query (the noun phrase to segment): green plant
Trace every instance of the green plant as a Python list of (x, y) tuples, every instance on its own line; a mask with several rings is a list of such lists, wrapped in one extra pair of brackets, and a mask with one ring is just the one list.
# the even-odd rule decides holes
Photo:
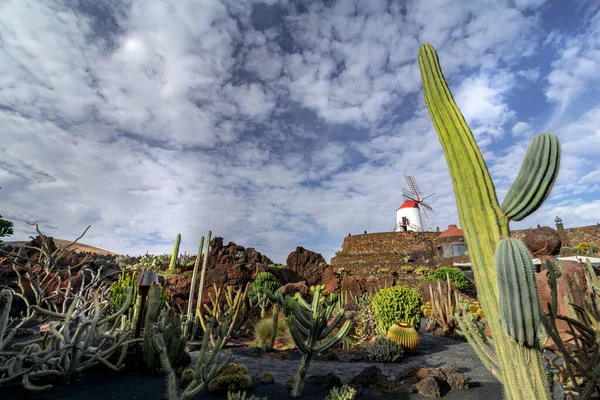
[(171, 309), (164, 308), (164, 304), (161, 300), (161, 290), (160, 286), (153, 284), (149, 289), (146, 306), (145, 323), (144, 338), (142, 346), (144, 360), (149, 371), (155, 371), (158, 369), (159, 355), (154, 343), (153, 334), (161, 334), (165, 345), (168, 359), (171, 365), (175, 364), (181, 357), (185, 347), (186, 339), (182, 331), (183, 322), (182, 317)]
[(373, 309), (372, 301), (372, 297), (367, 291), (359, 298), (353, 296), (354, 303), (356, 306), (356, 311), (352, 313), (351, 318), (353, 325), (353, 331), (352, 336), (355, 340), (354, 346), (358, 346), (365, 341), (367, 341), (376, 334), (377, 322)]
[(406, 273), (411, 273), (415, 270), (415, 266), (405, 265), (401, 267), (401, 270)]
[(449, 275), (450, 281), (458, 290), (464, 291), (468, 288), (470, 284), (468, 280), (460, 269), (456, 268), (448, 267), (439, 267), (433, 274), (420, 278), (420, 284), (426, 281), (433, 280), (446, 281), (446, 276)]
[[(196, 284), (198, 276), (198, 271), (201, 257), (204, 246), (204, 236), (201, 236), (200, 242), (196, 259), (194, 263), (194, 267), (192, 275), (192, 278), (188, 300), (188, 305), (186, 317), (183, 334), (186, 339), (190, 339), (194, 338), (197, 330), (198, 324), (198, 318), (193, 307), (193, 302), (196, 288)], [(207, 248), (209, 245), (207, 242)]]
[(325, 285), (319, 285), (315, 287), (312, 302), (310, 306), (297, 292), (291, 303), (286, 301), (280, 291), (273, 293), (268, 293), (272, 300), (280, 305), (286, 317), (287, 325), (295, 344), (302, 355), (299, 371), (296, 375), (291, 393), (293, 397), (300, 397), (305, 376), (314, 353), (320, 353), (328, 350), (343, 340), (350, 328), (351, 322), (347, 320), (336, 334), (324, 341), (345, 318), (344, 309), (340, 309), (337, 314), (333, 316), (333, 311), (338, 301), (337, 294), (332, 294), (327, 298), (321, 295)]
[(336, 387), (332, 388), (328, 396), (325, 397), (325, 400), (353, 400), (357, 394), (357, 390), (353, 387), (348, 385), (344, 385), (340, 388)]
[[(568, 291), (565, 295), (568, 316), (557, 314), (558, 304), (557, 276), (555, 268), (549, 260), (546, 261), (547, 271), (551, 289), (551, 300), (548, 305), (549, 312), (543, 322), (546, 330), (555, 344), (550, 350), (563, 359), (563, 366), (551, 361), (549, 362), (560, 372), (559, 381), (569, 381), (567, 389), (572, 394), (576, 394), (583, 400), (590, 399), (595, 393), (600, 395), (600, 281), (594, 271), (589, 259), (587, 259), (583, 277), (584, 283), (580, 283), (579, 277), (575, 275), (573, 280), (567, 275)], [(557, 320), (566, 321), (571, 338), (564, 340), (560, 335)]]
[(253, 326), (255, 339), (259, 342), (264, 352), (272, 349), (275, 343), (276, 338), (284, 333), (286, 329), (285, 324), (280, 321), (278, 307), (277, 303), (274, 307), (274, 311), (273, 316), (262, 318), (256, 322)]
[(386, 336), (396, 343), (402, 346), (405, 352), (411, 353), (415, 351), (418, 346), (420, 342), (419, 336), (417, 331), (410, 323), (406, 322), (396, 322), (390, 326)]
[(174, 270), (176, 266), (178, 257), (179, 250), (181, 239), (181, 234), (178, 234), (176, 238), (176, 239), (172, 254), (169, 267), (169, 270)]
[(211, 392), (219, 392), (223, 391), (234, 392), (238, 390), (244, 390), (249, 389), (252, 385), (252, 378), (249, 376), (247, 367), (241, 364), (230, 364), (216, 377), (209, 382), (208, 389)]
[(413, 273), (418, 276), (427, 276), (432, 274), (433, 273), (432, 269), (428, 267), (422, 266), (423, 267), (419, 267), (413, 270)]
[[(230, 364), (231, 356), (223, 363), (219, 365), (220, 353), (223, 343), (223, 339), (226, 334), (228, 326), (227, 320), (221, 327), (215, 328), (217, 322), (212, 317), (207, 323), (201, 347), (199, 352), (194, 370), (194, 378), (182, 392), (177, 388), (175, 373), (169, 360), (167, 349), (163, 336), (155, 325), (150, 328), (152, 332), (152, 342), (159, 355), (159, 359), (162, 371), (166, 374), (167, 384), (167, 394), (169, 400), (189, 400), (195, 398), (199, 394), (206, 389), (210, 382), (222, 373)], [(209, 354), (209, 338), (213, 336), (217, 338)]]
[[(246, 301), (249, 285), (242, 287), (227, 286), (225, 291), (213, 284), (214, 292), (209, 294), (210, 304), (204, 304), (204, 308), (208, 316), (215, 318), (220, 327), (223, 324), (227, 324), (227, 333), (223, 339), (225, 344), (229, 341), (233, 332), (240, 328), (250, 314), (246, 308)], [(205, 332), (207, 328), (206, 318), (199, 307), (196, 311), (202, 327)], [(215, 344), (216, 338), (211, 337), (211, 344)]]
[(248, 297), (252, 302), (256, 303), (259, 295), (265, 295), (266, 291), (274, 292), (281, 287), (281, 282), (270, 272), (261, 272), (256, 275), (254, 280), (249, 284)]
[[(9, 221), (2, 218), (2, 215), (0, 215), (0, 238), (2, 237), (6, 237), (11, 235), (14, 234), (13, 223)], [(2, 242), (2, 240), (0, 240), (0, 245)]]
[(372, 299), (373, 309), (377, 323), (377, 332), (381, 335), (385, 335), (391, 325), (399, 321), (408, 322), (416, 327), (420, 327), (420, 307), (422, 303), (422, 298), (417, 292), (401, 285), (397, 285), (384, 289), (379, 290)]
[(435, 291), (432, 286), (429, 286), (431, 302), (431, 313), (430, 317), (433, 317), (437, 325), (442, 326), (442, 335), (451, 335), (459, 327), (458, 322), (455, 316), (459, 302), (457, 293), (452, 290), (450, 278), (450, 274), (447, 274), (446, 279), (446, 293), (443, 292), (441, 284), (441, 280), (437, 280), (437, 287)]
[(234, 257), (236, 261), (247, 260), (247, 255), (245, 251), (237, 251)]
[(338, 251), (335, 253), (336, 257), (342, 256), (346, 254), (346, 252), (342, 251)]
[(246, 396), (246, 392), (244, 391), (240, 391), (238, 392), (228, 392), (227, 395), (227, 399), (230, 400), (268, 400), (268, 397), (260, 398), (253, 395), (247, 398)]
[(187, 368), (182, 372), (181, 377), (181, 384), (186, 386), (190, 384), (194, 379), (195, 375), (194, 369), (192, 368)]
[[(110, 302), (110, 308), (111, 314), (121, 309), (127, 297), (128, 290), (131, 290), (133, 294), (133, 299), (137, 299), (138, 295), (138, 287), (134, 285), (137, 275), (137, 271), (132, 271), (128, 272), (124, 269), (123, 269), (117, 280), (111, 285), (110, 290), (111, 295)], [(131, 314), (133, 310), (133, 303), (127, 311), (128, 314)]]
[[(545, 363), (540, 348), (522, 346), (505, 330), (501, 322), (500, 293), (505, 290), (497, 279), (495, 252), (498, 242), (504, 237), (510, 237), (509, 220), (519, 221), (535, 211), (547, 197), (557, 176), (560, 162), (560, 146), (555, 135), (548, 132), (535, 136), (526, 152), (525, 160), (513, 185), (501, 206), (498, 202), (493, 183), (473, 135), (453, 99), (440, 67), (437, 54), (431, 44), (425, 44), (420, 47), (418, 59), (427, 106), (444, 151), (452, 179), (461, 226), (464, 232), (480, 301), (485, 309), (494, 344), (483, 343), (467, 331), (463, 331), (486, 367), (502, 382), (506, 399), (535, 399), (544, 400), (550, 398), (550, 382), (545, 370)], [(515, 311), (521, 313), (520, 304), (511, 301)]]
[(267, 384), (271, 384), (275, 382), (273, 374), (268, 372), (266, 372), (262, 374), (260, 378), (261, 382), (262, 383)]
[(365, 351), (368, 360), (372, 362), (394, 363), (398, 362), (403, 358), (404, 352), (403, 347), (386, 337), (379, 337), (372, 343), (367, 344)]

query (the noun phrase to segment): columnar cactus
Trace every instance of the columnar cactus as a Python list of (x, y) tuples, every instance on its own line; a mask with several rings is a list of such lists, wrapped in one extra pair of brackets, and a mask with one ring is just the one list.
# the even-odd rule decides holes
[[(495, 254), (496, 248), (501, 239), (510, 237), (509, 220), (520, 220), (535, 211), (547, 197), (557, 176), (560, 160), (560, 149), (557, 137), (550, 133), (543, 133), (537, 136), (529, 147), (521, 170), (502, 207), (498, 203), (494, 186), (480, 151), (464, 118), (455, 103), (442, 72), (436, 52), (430, 44), (424, 44), (419, 51), (418, 61), (424, 88), (425, 100), (445, 154), (454, 188), (461, 225), (464, 231), (481, 305), (485, 308), (493, 339), (493, 349), (475, 338), (469, 341), (486, 366), (503, 382), (506, 399), (550, 399), (550, 382), (546, 373), (542, 353), (537, 346), (526, 347), (516, 341), (523, 338), (523, 344), (529, 344), (529, 331), (536, 326), (534, 322), (526, 329), (514, 329), (513, 335), (503, 328), (523, 319), (510, 317), (525, 312), (524, 308), (533, 294), (522, 297), (524, 301), (502, 298), (507, 304), (500, 304), (500, 292), (509, 290), (504, 286), (507, 282), (497, 277)], [(516, 314), (509, 314), (507, 307), (511, 307)], [(518, 254), (513, 246), (513, 258)], [(500, 272), (505, 267), (499, 264)], [(525, 276), (525, 268), (520, 275)]]
[(176, 267), (179, 251), (180, 244), (181, 240), (181, 234), (177, 234), (176, 241), (173, 250), (170, 262), (169, 269), (173, 271)]
[(197, 276), (201, 258), (202, 252), (204, 245), (204, 236), (202, 236), (200, 242), (198, 251), (194, 266), (193, 274), (192, 279), (188, 301), (188, 306), (186, 319), (184, 329), (184, 336), (188, 339), (192, 339), (195, 335), (197, 328), (197, 317), (195, 313), (195, 309), (193, 307), (193, 303), (195, 292), (196, 284), (198, 276)]

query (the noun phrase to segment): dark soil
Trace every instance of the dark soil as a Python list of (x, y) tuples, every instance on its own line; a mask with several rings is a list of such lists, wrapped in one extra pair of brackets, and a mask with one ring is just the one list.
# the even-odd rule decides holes
[[(63, 385), (57, 385), (48, 391), (42, 392), (30, 392), (20, 387), (1, 388), (0, 395), (1, 400), (25, 400), (29, 399), (68, 400), (80, 400), (162, 399), (166, 398), (166, 383), (164, 378), (160, 376), (140, 375), (120, 375), (115, 376), (89, 376), (83, 381), (75, 383), (69, 386)], [(450, 391), (441, 398), (448, 400), (476, 400), (480, 399), (493, 400), (502, 400), (502, 386), (498, 383), (487, 383), (483, 385), (477, 385), (465, 391)], [(279, 384), (268, 385), (255, 382), (254, 388), (247, 393), (260, 397), (267, 397), (271, 400), (284, 399), (293, 399), (286, 386)], [(394, 396), (381, 396), (376, 393), (377, 388), (370, 388), (356, 398), (357, 400), (364, 399), (374, 400), (389, 399), (423, 400), (431, 398), (413, 394), (402, 393)], [(323, 399), (328, 395), (328, 390), (316, 385), (306, 384), (303, 391), (303, 399)], [(225, 395), (215, 395), (204, 392), (196, 398), (201, 399), (226, 399)]]

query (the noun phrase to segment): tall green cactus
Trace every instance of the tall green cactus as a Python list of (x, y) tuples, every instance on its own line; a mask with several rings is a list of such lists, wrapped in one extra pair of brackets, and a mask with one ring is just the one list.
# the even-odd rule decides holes
[(189, 339), (193, 339), (195, 335), (197, 328), (197, 318), (195, 314), (195, 310), (193, 307), (193, 302), (195, 293), (195, 289), (198, 276), (197, 276), (201, 258), (202, 252), (204, 245), (204, 236), (202, 236), (200, 242), (198, 251), (194, 266), (194, 267), (188, 302), (187, 316), (184, 328), (184, 336)]
[[(493, 348), (485, 348), (481, 341), (470, 341), (487, 367), (503, 382), (506, 399), (550, 399), (550, 382), (545, 370), (545, 363), (539, 348), (520, 345), (504, 328), (502, 318), (506, 318), (500, 311), (500, 293), (503, 289), (498, 287), (495, 254), (496, 247), (502, 238), (510, 236), (508, 221), (521, 219), (535, 211), (547, 197), (557, 175), (560, 158), (560, 149), (556, 137), (549, 133), (544, 133), (535, 138), (528, 151), (517, 180), (508, 195), (503, 208), (499, 205), (491, 177), (473, 136), (463, 116), (455, 103), (442, 72), (436, 52), (430, 44), (424, 44), (419, 51), (418, 61), (423, 83), (426, 104), (443, 148), (453, 182), (460, 222), (465, 235), (481, 305), (486, 311), (493, 339)], [(520, 308), (511, 298), (511, 307)]]
[(292, 304), (287, 304), (280, 291), (276, 291), (276, 295), (267, 292), (273, 301), (277, 301), (282, 308), (287, 317), (287, 324), (292, 337), (299, 351), (303, 354), (299, 370), (295, 378), (291, 394), (294, 397), (301, 397), (303, 383), (311, 360), (314, 353), (323, 352), (330, 349), (342, 340), (347, 334), (352, 323), (348, 319), (334, 336), (323, 342), (333, 331), (336, 327), (345, 317), (345, 308), (340, 308), (332, 321), (332, 314), (339, 300), (333, 296), (328, 300), (321, 295), (324, 285), (315, 286), (312, 303), (310, 305), (297, 293)]
[(176, 267), (179, 251), (180, 244), (181, 240), (181, 234), (177, 234), (176, 241), (173, 250), (170, 262), (169, 269), (170, 270), (174, 270)]

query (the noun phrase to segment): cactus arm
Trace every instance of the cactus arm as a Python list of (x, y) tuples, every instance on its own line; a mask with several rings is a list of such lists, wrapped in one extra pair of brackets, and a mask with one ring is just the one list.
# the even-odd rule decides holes
[(549, 387), (550, 383), (544, 369), (544, 363), (540, 350), (523, 348), (506, 334), (499, 320), (499, 293), (496, 285), (495, 256), (494, 251), (500, 239), (509, 236), (508, 220), (498, 203), (493, 183), (480, 151), (472, 134), (454, 100), (443, 75), (436, 52), (430, 44), (424, 44), (419, 51), (418, 61), (424, 89), (425, 101), (445, 154), (453, 184), (460, 221), (469, 250), (473, 271), (481, 303), (486, 312), (494, 340), (494, 347), (498, 361), (498, 368), (507, 399), (533, 398), (542, 400), (550, 398)]
[(340, 342), (346, 335), (348, 333), (351, 326), (351, 321), (347, 320), (344, 324), (336, 334), (330, 339), (324, 343), (314, 347), (314, 351), (319, 353), (328, 350)]
[(552, 133), (546, 132), (534, 137), (527, 150), (524, 162), (516, 179), (507, 194), (501, 206), (507, 217), (515, 221), (520, 221), (538, 209), (548, 196), (558, 175), (560, 164), (561, 149), (558, 138)]

